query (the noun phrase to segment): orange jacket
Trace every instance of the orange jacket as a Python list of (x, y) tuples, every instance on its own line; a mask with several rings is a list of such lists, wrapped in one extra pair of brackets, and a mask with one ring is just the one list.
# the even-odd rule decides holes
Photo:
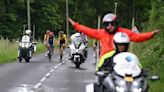
[[(81, 25), (77, 23), (76, 23), (73, 25), (75, 29), (76, 30), (80, 32), (83, 32), (85, 34), (89, 37), (94, 38), (100, 41), (101, 52), (100, 53), (100, 57), (106, 53), (110, 51), (114, 50), (113, 37), (114, 34), (109, 34), (109, 33), (104, 30), (106, 29), (98, 29), (100, 30), (96, 29), (90, 28), (83, 25)], [(153, 32), (139, 33), (132, 32), (131, 30), (125, 28), (119, 27), (118, 28), (116, 32), (123, 32), (127, 33), (127, 34), (130, 38), (131, 41), (138, 42), (142, 42), (148, 40), (153, 37)]]

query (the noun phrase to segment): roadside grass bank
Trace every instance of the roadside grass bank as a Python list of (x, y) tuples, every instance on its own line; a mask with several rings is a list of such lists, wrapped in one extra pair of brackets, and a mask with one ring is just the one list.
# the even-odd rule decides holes
[[(18, 47), (18, 43), (14, 42), (15, 41), (11, 42), (8, 40), (6, 40), (2, 38), (0, 40), (0, 64), (9, 63), (10, 62), (17, 61)], [(44, 44), (40, 41), (38, 42), (37, 43), (37, 50), (35, 54), (37, 54), (43, 52), (45, 48), (44, 49)]]
[(133, 51), (138, 57), (140, 61), (143, 66), (143, 68), (147, 69), (148, 70), (150, 75), (151, 75), (155, 74), (160, 76), (160, 79), (156, 81), (149, 81), (150, 87), (149, 92), (163, 92), (164, 90), (164, 70), (163, 72), (164, 66), (164, 32), (162, 32), (156, 36), (152, 39), (148, 41), (141, 43), (135, 43), (133, 47)]

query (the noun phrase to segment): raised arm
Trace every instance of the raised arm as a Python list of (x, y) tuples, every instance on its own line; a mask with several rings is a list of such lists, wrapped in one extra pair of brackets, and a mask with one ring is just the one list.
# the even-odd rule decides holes
[(133, 32), (130, 30), (124, 29), (124, 33), (125, 31), (129, 36), (131, 40), (132, 41), (137, 42), (141, 42), (146, 41), (152, 38), (154, 38), (152, 37), (160, 32), (160, 30), (155, 30), (151, 32), (137, 33)]
[(85, 34), (89, 37), (97, 39), (100, 39), (101, 36), (100, 33), (101, 30), (99, 30), (91, 28), (88, 27), (80, 24), (74, 21), (70, 18), (69, 17), (69, 22), (74, 26), (75, 30), (80, 31), (78, 32), (83, 32)]

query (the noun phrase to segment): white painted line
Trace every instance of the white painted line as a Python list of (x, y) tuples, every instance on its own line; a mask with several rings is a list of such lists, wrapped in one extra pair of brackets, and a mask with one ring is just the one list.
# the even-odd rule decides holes
[(62, 60), (64, 61), (55, 66), (48, 72), (47, 72), (45, 76), (43, 77), (42, 78), (39, 83), (36, 84), (30, 92), (34, 92), (35, 90), (42, 86), (42, 84), (46, 79), (50, 77), (51, 73), (61, 65), (65, 63), (68, 59), (64, 59), (66, 60)]
[(52, 69), (49, 71), (50, 73), (54, 71), (54, 69)]
[(29, 91), (32, 92), (34, 92), (34, 90)]
[(34, 86), (34, 90), (35, 89), (39, 88), (42, 84), (40, 81), (39, 83)]
[(94, 85), (92, 84), (90, 84), (86, 86), (86, 91), (84, 92), (94, 92)]
[(45, 76), (46, 77), (50, 77), (51, 73), (48, 72)]
[(43, 82), (48, 78), (44, 77), (39, 81), (41, 82)]

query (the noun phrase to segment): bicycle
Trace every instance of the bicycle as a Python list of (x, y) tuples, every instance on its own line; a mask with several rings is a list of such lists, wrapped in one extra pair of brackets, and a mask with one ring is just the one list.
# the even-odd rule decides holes
[(51, 60), (53, 53), (53, 48), (54, 50), (53, 46), (49, 46), (47, 55), (50, 63), (51, 61)]
[(60, 48), (59, 55), (60, 53), (60, 62), (62, 62), (63, 57), (64, 53), (64, 49), (65, 47), (63, 44)]

